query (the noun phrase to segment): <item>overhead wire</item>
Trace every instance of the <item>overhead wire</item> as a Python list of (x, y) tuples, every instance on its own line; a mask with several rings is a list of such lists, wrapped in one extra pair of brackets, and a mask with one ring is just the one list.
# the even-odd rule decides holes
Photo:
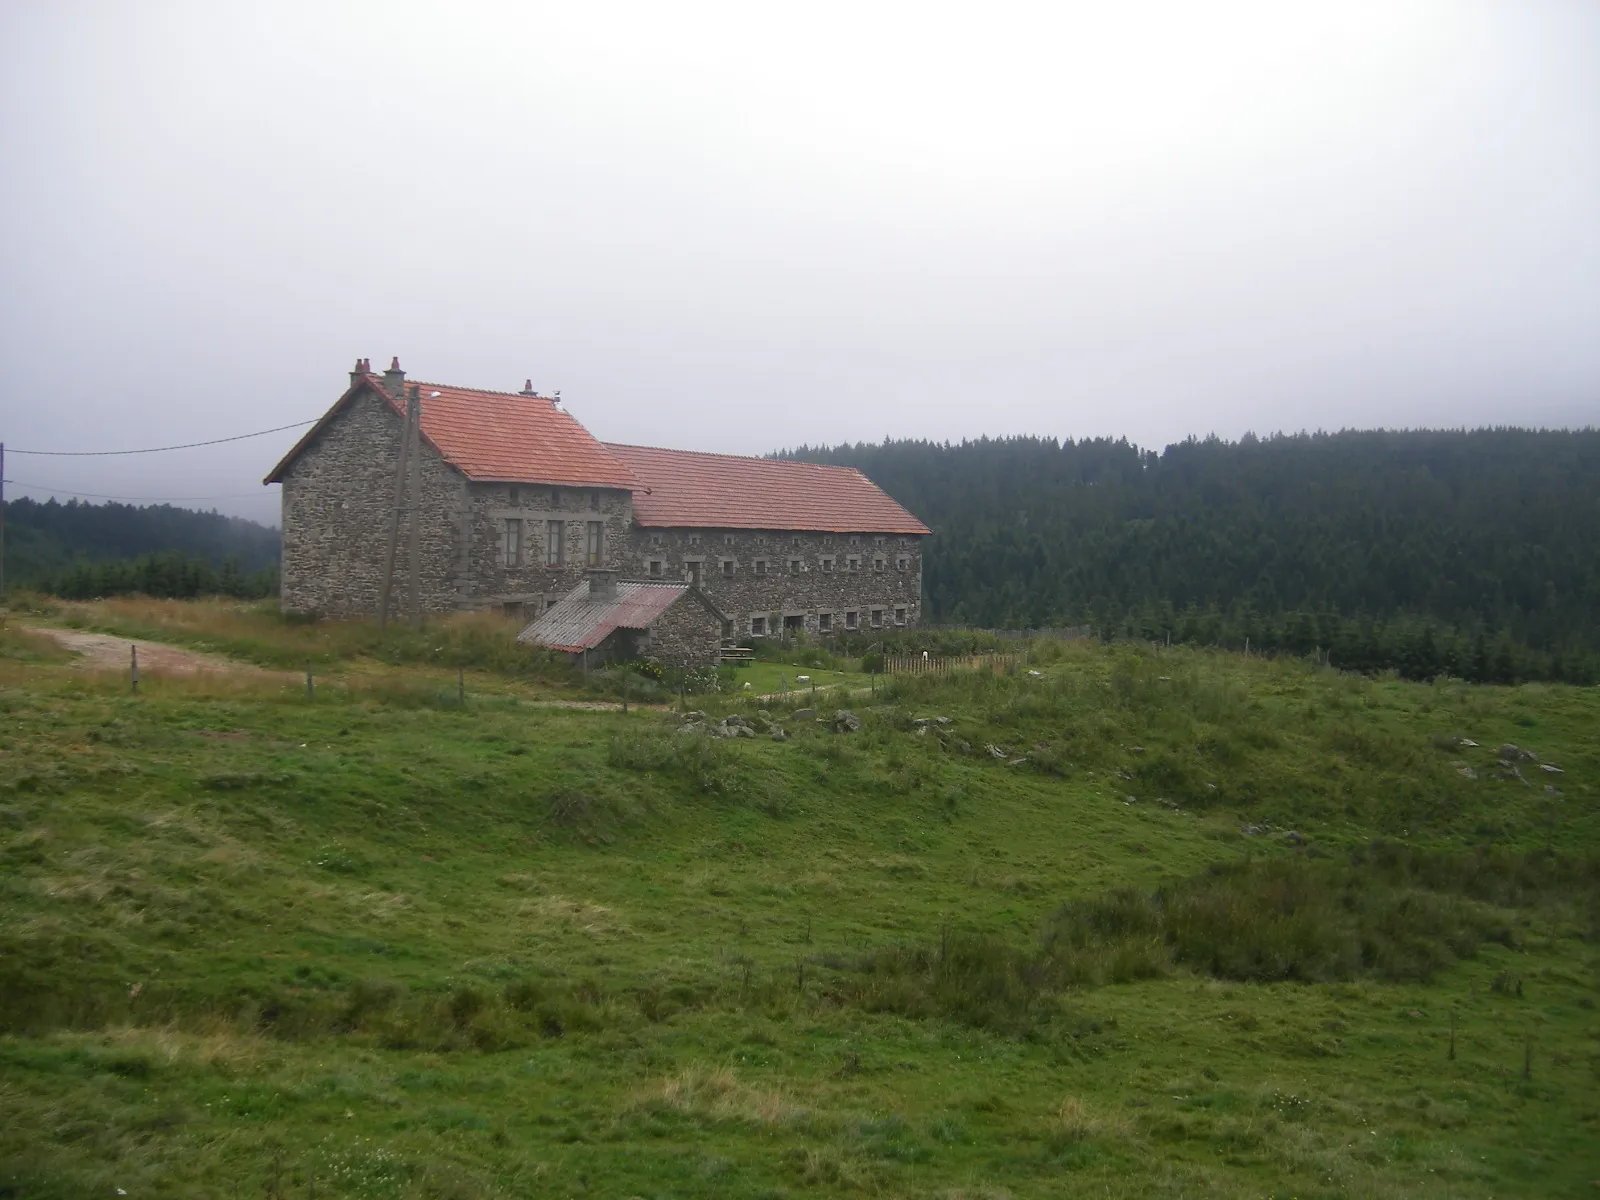
[(76, 497), (131, 501), (140, 501), (148, 503), (171, 503), (258, 497), (263, 492), (242, 493), (206, 496), (172, 497), (161, 497), (118, 495), (87, 493), (8, 478), (3, 480), (4, 484), (33, 489), (45, 492), (64, 494)]
[(8, 446), (4, 449), (7, 454), (22, 454), (40, 456), (115, 456), (154, 453), (208, 446), (243, 440), (313, 424), (318, 418), (307, 420), (259, 431), (210, 440), (168, 446), (121, 450), (79, 451), (58, 451), (19, 449)]

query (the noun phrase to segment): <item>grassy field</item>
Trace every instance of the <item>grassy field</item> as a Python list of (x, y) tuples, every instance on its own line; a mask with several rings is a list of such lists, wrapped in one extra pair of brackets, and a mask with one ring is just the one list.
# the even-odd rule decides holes
[[(786, 735), (723, 740), (678, 732), (671, 713), (551, 710), (510, 688), (468, 699), (394, 678), (317, 697), (234, 678), (150, 679), (133, 698), (122, 681), (65, 669), (31, 639), (6, 634), (0, 663), (0, 1196), (265, 1196), (1480, 1196), (1593, 1194), (1600, 1171), (1599, 695), (1590, 689), (1405, 684), (1226, 655), (1049, 646), (1039, 675), (904, 682), (854, 702), (863, 728), (842, 734), (765, 706)], [(730, 696), (698, 703), (760, 721), (753, 703)], [(1499, 765), (1506, 741), (1538, 754)]]

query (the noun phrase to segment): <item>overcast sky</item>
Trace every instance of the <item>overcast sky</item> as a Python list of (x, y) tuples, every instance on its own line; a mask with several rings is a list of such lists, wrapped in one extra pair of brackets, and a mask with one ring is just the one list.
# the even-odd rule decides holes
[[(1037, 4), (383, 4), (15, 0), (0, 7), (0, 440), (23, 449), (117, 449), (226, 436), (317, 416), (338, 396), (358, 355), (425, 380), (515, 390), (529, 376), (602, 438), (751, 453), (802, 443), (1012, 434), (1119, 435), (1153, 447), (1191, 435), (1366, 426), (1587, 425), (1600, 420), (1600, 4), (1590, 0)], [(258, 481), (295, 436), (289, 432), (223, 447), (117, 460), (7, 456), (8, 494), (89, 493), (177, 499), (275, 521), (276, 494)]]

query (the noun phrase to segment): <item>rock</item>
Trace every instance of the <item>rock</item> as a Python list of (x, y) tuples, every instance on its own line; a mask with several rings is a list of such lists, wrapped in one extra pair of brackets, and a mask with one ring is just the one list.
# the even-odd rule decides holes
[(1008, 757), (1007, 752), (1001, 748), (993, 744), (986, 744), (985, 749), (992, 758), (1004, 760)]
[(1541, 765), (1541, 768), (1544, 772), (1558, 774), (1564, 773), (1562, 769), (1558, 766), (1553, 764), (1546, 763)]
[(1296, 831), (1290, 830), (1283, 833), (1283, 839), (1293, 845), (1303, 845), (1305, 841), (1305, 837)]
[(772, 740), (776, 742), (782, 742), (786, 740), (786, 734), (782, 726), (773, 726), (770, 733)]
[(1145, 752), (1145, 748), (1139, 744), (1135, 746), (1131, 746), (1127, 748), (1130, 753), (1137, 754), (1142, 754)]
[(1460, 738), (1458, 741), (1458, 745), (1469, 748), (1476, 748), (1480, 745), (1473, 740), (1466, 738)]
[(1015, 759), (1008, 760), (1008, 765), (1015, 766), (1026, 763), (1028, 760), (1027, 756), (1023, 756)]
[(1030, 669), (1027, 674), (1031, 677), (1041, 677), (1042, 673), (1037, 670)]
[(1561, 793), (1560, 789), (1553, 785), (1546, 785), (1544, 789), (1545, 793), (1551, 795), (1560, 795)]
[(1458, 768), (1458, 774), (1467, 779), (1477, 779), (1476, 772), (1469, 766), (1464, 765)]
[(832, 719), (832, 724), (835, 731), (841, 733), (858, 731), (861, 726), (860, 718), (848, 710), (841, 709), (836, 711)]
[(1215, 792), (1219, 789), (1216, 784), (1207, 782), (1205, 785), (1206, 789), (1211, 792)]
[(810, 676), (806, 675), (796, 675), (797, 682), (802, 683), (810, 682)]
[(707, 715), (704, 711), (688, 711), (682, 714), (680, 720), (685, 723), (698, 722), (703, 722), (707, 719)]
[(1249, 836), (1257, 836), (1263, 832), (1260, 826), (1254, 825), (1244, 825), (1239, 828), (1242, 835)]
[(1520, 748), (1513, 744), (1507, 743), (1500, 747), (1498, 753), (1499, 757), (1504, 760), (1517, 761), (1538, 762), (1538, 756), (1534, 752)]
[(960, 752), (964, 754), (970, 754), (974, 752), (971, 743), (963, 740), (958, 743)]
[(1164, 798), (1158, 797), (1156, 801), (1159, 804), (1170, 809), (1176, 810), (1180, 807), (1178, 803), (1168, 798)]
[(798, 721), (802, 721), (815, 719), (817, 711), (813, 708), (801, 708), (795, 710), (792, 714), (792, 718)]

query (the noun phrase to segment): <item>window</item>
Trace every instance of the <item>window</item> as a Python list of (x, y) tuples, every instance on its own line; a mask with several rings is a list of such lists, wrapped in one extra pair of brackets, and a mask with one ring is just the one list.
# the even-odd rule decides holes
[(603, 562), (604, 523), (600, 521), (587, 521), (587, 530), (586, 561), (589, 567), (600, 567)]
[(693, 586), (697, 587), (701, 584), (702, 562), (698, 560), (690, 560), (685, 563), (686, 572), (690, 581)]
[(502, 614), (508, 618), (521, 619), (524, 614), (524, 606), (522, 602), (518, 601), (505, 602), (501, 606)]
[(758, 546), (764, 547), (767, 543), (767, 538), (763, 535), (757, 537), (756, 542)]
[(552, 488), (550, 494), (550, 507), (554, 510), (559, 509), (561, 505), (561, 492), (559, 488)]
[(598, 490), (591, 490), (590, 495), (590, 510), (597, 512), (601, 510), (601, 492)]
[(857, 628), (857, 612), (853, 611), (848, 611), (844, 614), (845, 620), (845, 628), (852, 630)]
[(752, 636), (763, 636), (765, 632), (766, 621), (764, 616), (754, 616), (750, 618), (751, 632)]
[(564, 544), (564, 522), (552, 520), (547, 522), (546, 545), (546, 566), (563, 566), (565, 561)]
[(756, 559), (753, 564), (754, 573), (758, 576), (765, 576), (767, 572), (767, 561), (763, 559)]
[(721, 622), (721, 636), (723, 640), (731, 641), (734, 636), (734, 622), (730, 620), (725, 620)]
[(502, 562), (504, 566), (511, 567), (522, 565), (522, 521), (518, 519), (506, 519), (504, 523), (502, 553)]
[(819, 633), (828, 633), (832, 631), (832, 613), (819, 613), (818, 620)]
[(552, 609), (559, 603), (560, 597), (548, 597), (545, 602), (545, 611)]
[(520, 489), (516, 486), (512, 486), (508, 488), (508, 500), (509, 504), (514, 506), (520, 504)]
[(734, 543), (734, 536), (731, 534), (724, 534), (724, 546), (732, 547)]
[(659, 548), (662, 544), (662, 538), (660, 534), (653, 534), (650, 535), (650, 543), (651, 548)]
[(901, 555), (896, 557), (896, 569), (900, 571), (905, 571), (909, 569), (909, 557)]
[(873, 563), (874, 571), (881, 574), (885, 569), (886, 564), (885, 560), (882, 556), (876, 556)]
[(689, 547), (697, 547), (701, 545), (701, 536), (697, 534), (689, 536), (688, 541)]
[(852, 536), (850, 539), (849, 544), (852, 548), (859, 547), (861, 543), (861, 540), (859, 536)]
[(792, 575), (797, 575), (801, 573), (802, 567), (802, 561), (799, 559), (789, 559), (789, 573)]
[(649, 576), (658, 578), (662, 576), (664, 571), (664, 564), (662, 560), (658, 559), (651, 559), (648, 563), (648, 572)]
[(798, 536), (791, 536), (791, 548), (798, 549), (801, 545), (801, 538)]
[(907, 611), (905, 607), (899, 606), (894, 609), (894, 619), (896, 625), (905, 625)]
[(731, 559), (723, 559), (721, 564), (722, 576), (731, 578), (735, 573), (735, 560)]
[(887, 539), (883, 536), (879, 535), (874, 537), (874, 545), (881, 547), (885, 545)]
[(825, 573), (832, 573), (835, 569), (835, 559), (831, 556), (820, 559), (820, 568)]
[(870, 620), (872, 628), (882, 628), (883, 609), (875, 609), (870, 610)]
[(847, 565), (850, 572), (860, 572), (861, 560), (859, 556), (849, 556)]
[(822, 539), (822, 545), (825, 547), (832, 547), (833, 539), (831, 535), (825, 535)]

